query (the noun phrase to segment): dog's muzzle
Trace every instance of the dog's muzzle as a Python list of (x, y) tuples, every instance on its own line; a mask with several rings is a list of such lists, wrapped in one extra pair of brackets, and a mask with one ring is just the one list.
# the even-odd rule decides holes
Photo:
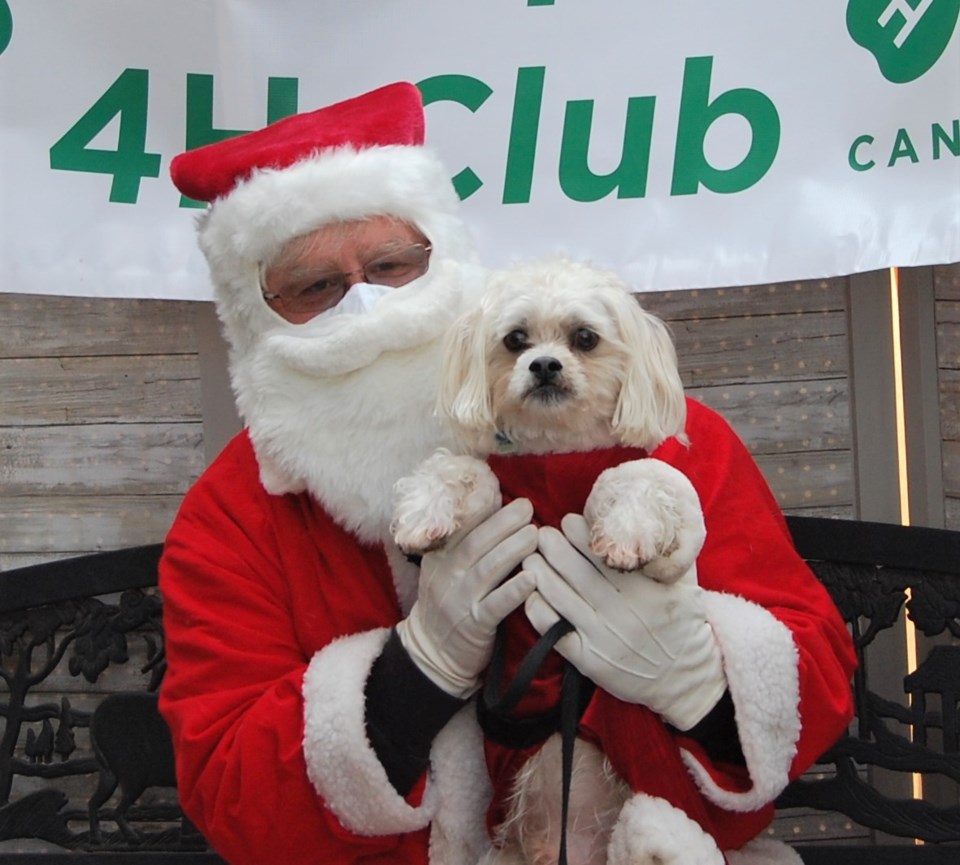
[(552, 404), (561, 402), (569, 396), (569, 389), (563, 375), (563, 365), (557, 358), (549, 356), (540, 356), (531, 361), (528, 367), (531, 378), (531, 384), (524, 397), (542, 404)]

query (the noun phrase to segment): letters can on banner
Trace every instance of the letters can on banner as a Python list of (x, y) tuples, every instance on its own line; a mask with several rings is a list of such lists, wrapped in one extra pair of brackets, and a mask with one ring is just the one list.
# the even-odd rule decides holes
[[(849, 164), (852, 169), (858, 171), (868, 171), (879, 164), (869, 154), (877, 152), (881, 155), (890, 152), (885, 167), (893, 167), (899, 160), (906, 159), (915, 164), (926, 158), (926, 150), (919, 153), (909, 131), (901, 127), (896, 132), (887, 149), (885, 145), (878, 145), (875, 149), (876, 140), (873, 135), (865, 134), (857, 137), (851, 146), (849, 153)], [(954, 119), (949, 130), (939, 123), (931, 123), (929, 141), (929, 158), (935, 161), (946, 155), (960, 156), (960, 119)]]

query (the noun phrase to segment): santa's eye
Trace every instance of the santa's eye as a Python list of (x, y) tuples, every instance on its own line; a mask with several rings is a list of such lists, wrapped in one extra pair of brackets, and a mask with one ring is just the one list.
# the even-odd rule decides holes
[(591, 351), (598, 345), (600, 338), (596, 332), (586, 327), (582, 327), (575, 330), (571, 337), (571, 346), (576, 350), (587, 352)]
[(529, 342), (527, 332), (521, 329), (515, 329), (507, 334), (502, 341), (507, 350), (514, 353), (521, 352), (529, 346)]

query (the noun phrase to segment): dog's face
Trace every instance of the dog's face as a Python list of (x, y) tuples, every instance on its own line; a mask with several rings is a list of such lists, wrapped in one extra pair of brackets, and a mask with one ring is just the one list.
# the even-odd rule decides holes
[(598, 447), (616, 442), (611, 428), (625, 368), (627, 347), (618, 337), (616, 324), (596, 296), (559, 285), (547, 292), (544, 285), (518, 286), (518, 295), (503, 297), (500, 307), (492, 311), (492, 320), (480, 323), (488, 331), (487, 370), (492, 415), (498, 432), (520, 447), (557, 447), (565, 444)]
[(625, 444), (651, 448), (667, 437), (683, 432), (683, 397), (672, 344), (663, 323), (641, 309), (625, 284), (614, 275), (578, 262), (561, 260), (520, 266), (492, 273), (481, 308), (459, 322), (451, 339), (440, 404), (455, 421), (474, 449), (490, 451), (498, 448), (530, 453), (582, 450)]

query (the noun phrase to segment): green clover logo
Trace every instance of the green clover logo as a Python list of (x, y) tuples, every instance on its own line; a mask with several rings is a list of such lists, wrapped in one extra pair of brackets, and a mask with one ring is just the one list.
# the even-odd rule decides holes
[(6, 49), (11, 39), (13, 28), (13, 18), (7, 0), (0, 0), (0, 55)]
[(848, 31), (855, 42), (873, 54), (884, 77), (894, 83), (905, 83), (915, 80), (930, 70), (943, 53), (952, 36), (960, 14), (960, 0), (849, 0), (846, 18)]

